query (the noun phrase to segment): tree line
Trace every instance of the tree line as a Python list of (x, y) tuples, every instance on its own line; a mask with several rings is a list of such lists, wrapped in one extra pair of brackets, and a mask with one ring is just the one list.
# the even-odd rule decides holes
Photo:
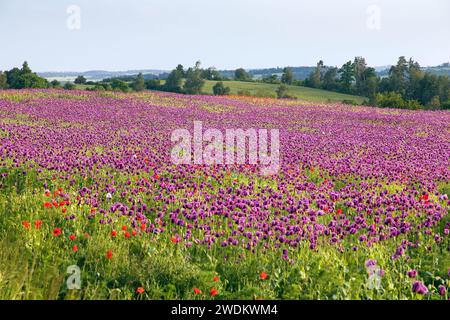
[[(140, 91), (147, 89), (161, 90), (180, 93), (193, 94), (200, 94), (206, 78), (209, 80), (220, 79), (218, 72), (211, 68), (205, 70), (201, 69), (199, 60), (194, 66), (184, 70), (183, 65), (178, 65), (168, 76), (164, 84), (161, 84), (161, 80), (157, 79), (145, 80), (143, 74), (141, 73), (127, 81), (117, 78), (109, 79), (99, 82), (88, 81), (84, 76), (78, 76), (73, 82), (66, 82), (63, 86), (58, 80), (49, 81), (33, 72), (25, 60), (21, 68), (16, 67), (10, 70), (4, 72), (0, 71), (0, 89), (50, 88), (63, 88), (68, 90), (75, 89), (77, 84), (91, 85), (94, 86), (86, 89), (89, 90), (114, 90), (126, 92), (133, 90)], [(230, 90), (224, 87), (219, 91), (223, 94), (227, 94)]]
[(165, 76), (164, 82), (156, 76), (146, 79), (141, 72), (136, 76), (130, 76), (107, 79), (97, 82), (89, 81), (83, 76), (78, 76), (73, 83), (67, 82), (63, 85), (57, 80), (49, 81), (39, 76), (30, 69), (27, 62), (23, 63), (22, 68), (14, 68), (8, 71), (0, 72), (0, 89), (10, 88), (14, 89), (31, 88), (63, 88), (69, 90), (76, 88), (75, 84), (92, 85), (85, 90), (114, 90), (123, 92), (149, 90), (156, 90), (187, 94), (200, 94), (206, 80), (217, 81), (213, 88), (213, 94), (218, 95), (225, 95), (230, 94), (230, 88), (223, 83), (230, 80), (250, 82), (262, 82), (280, 85), (276, 91), (277, 98), (295, 98), (289, 95), (289, 85), (304, 86), (314, 88), (367, 97), (366, 104), (382, 107), (417, 109), (425, 108), (434, 109), (450, 109), (450, 78), (446, 75), (437, 75), (423, 71), (419, 64), (411, 58), (408, 60), (403, 56), (398, 59), (397, 64), (391, 67), (385, 76), (378, 76), (375, 69), (367, 65), (364, 57), (357, 57), (343, 64), (340, 68), (326, 66), (321, 59), (306, 79), (302, 81), (294, 79), (294, 74), (291, 67), (285, 67), (280, 77), (276, 74), (265, 75), (262, 79), (256, 80), (249, 72), (242, 68), (235, 69), (233, 80), (223, 76), (219, 71), (212, 67), (203, 69), (199, 60), (193, 66), (186, 69), (180, 64)]
[(323, 61), (318, 62), (314, 71), (310, 73), (309, 77), (303, 81), (303, 85), (308, 87), (317, 88), (349, 94), (353, 94), (363, 96), (368, 98), (367, 104), (383, 107), (415, 109), (429, 108), (430, 109), (450, 109), (450, 78), (446, 75), (436, 75), (422, 70), (419, 63), (411, 58), (408, 60), (402, 55), (395, 64), (390, 68), (386, 76), (381, 77), (377, 76), (375, 69), (368, 66), (363, 57), (357, 57), (352, 61), (348, 61), (340, 67), (325, 67)]
[(12, 89), (35, 88), (46, 88), (50, 87), (50, 83), (44, 78), (40, 77), (35, 73), (31, 70), (27, 62), (25, 61), (20, 69), (16, 67), (8, 71), (2, 72), (0, 70), (0, 88), (3, 89), (12, 88)]
[(25, 60), (21, 68), (15, 67), (12, 69), (4, 72), (0, 71), (0, 89), (15, 89), (38, 88), (63, 88), (68, 90), (75, 89), (75, 84), (88, 84), (95, 85), (96, 82), (88, 81), (82, 76), (77, 77), (73, 83), (67, 81), (63, 86), (59, 81), (55, 80), (49, 81), (33, 72)]
[(94, 86), (91, 90), (119, 90), (123, 92), (133, 91), (154, 90), (188, 94), (200, 94), (206, 79), (211, 79), (214, 77), (212, 76), (205, 75), (205, 70), (201, 69), (200, 65), (202, 64), (198, 60), (195, 65), (185, 70), (183, 66), (180, 64), (173, 70), (167, 76), (163, 84), (160, 78), (145, 79), (144, 75), (140, 73), (136, 76), (130, 76), (105, 79)]

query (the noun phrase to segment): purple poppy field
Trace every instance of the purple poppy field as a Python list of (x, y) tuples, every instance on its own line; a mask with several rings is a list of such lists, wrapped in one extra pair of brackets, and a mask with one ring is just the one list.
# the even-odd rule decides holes
[[(405, 110), (334, 104), (316, 104), (269, 98), (194, 96), (158, 92), (124, 93), (51, 90), (7, 90), (0, 93), (0, 299), (379, 299), (448, 299), (450, 284), (450, 199), (450, 111)], [(258, 164), (222, 165), (174, 164), (171, 160), (171, 132), (180, 128), (192, 130), (194, 121), (202, 121), (204, 129), (253, 128), (280, 129), (280, 169), (273, 175), (261, 175)]]

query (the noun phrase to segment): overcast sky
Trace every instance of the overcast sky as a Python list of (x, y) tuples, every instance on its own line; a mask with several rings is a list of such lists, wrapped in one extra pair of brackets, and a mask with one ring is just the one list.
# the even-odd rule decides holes
[(356, 56), (364, 56), (370, 65), (376, 66), (393, 64), (400, 55), (411, 56), (423, 65), (436, 65), (450, 60), (450, 1), (446, 0), (270, 0), (30, 0), (0, 0), (0, 69), (9, 69), (27, 60), (34, 71), (81, 71), (92, 70), (171, 69), (180, 63), (186, 66), (193, 65), (196, 60), (201, 60), (203, 66), (215, 66), (221, 69), (248, 68), (314, 65), (320, 58), (328, 65), (340, 65)]

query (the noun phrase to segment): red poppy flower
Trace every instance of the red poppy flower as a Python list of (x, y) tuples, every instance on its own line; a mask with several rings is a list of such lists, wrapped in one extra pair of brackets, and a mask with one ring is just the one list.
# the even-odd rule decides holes
[(125, 232), (124, 237), (126, 238), (130, 238), (130, 233), (129, 232)]
[(143, 287), (139, 287), (136, 289), (136, 293), (141, 294), (145, 292), (145, 289)]
[(136, 236), (137, 235), (137, 231), (133, 230), (132, 233), (133, 236)]
[(71, 239), (72, 241), (76, 239), (76, 236), (74, 235), (70, 235), (69, 237), (70, 241)]
[(336, 212), (338, 214), (342, 214), (342, 209), (340, 208), (338, 208)]
[(146, 225), (145, 224), (141, 224), (140, 227), (140, 228), (143, 232), (146, 228)]
[(210, 296), (216, 296), (218, 293), (218, 291), (214, 288), (213, 287), (210, 291)]
[(73, 251), (76, 252), (78, 251), (78, 249), (77, 245), (74, 245), (72, 248)]
[(52, 203), (48, 202), (45, 202), (44, 205), (44, 207), (49, 208), (53, 207), (52, 206)]
[(40, 220), (36, 220), (34, 223), (36, 229), (40, 229), (41, 225), (42, 225), (42, 221)]
[(194, 294), (201, 294), (201, 290), (198, 288), (194, 288)]
[(66, 207), (65, 209), (64, 207), (62, 210), (62, 213), (66, 213), (67, 211)]
[(124, 231), (128, 230), (127, 229), (127, 226), (123, 225), (125, 226), (122, 226), (121, 230)]
[(111, 233), (111, 236), (114, 237), (118, 234), (117, 233), (114, 229)]
[(26, 229), (29, 229), (30, 228), (30, 224), (29, 221), (23, 221), (22, 224)]
[(171, 242), (175, 244), (179, 242), (179, 239), (176, 237), (171, 237)]
[(53, 231), (53, 235), (56, 236), (57, 236), (61, 235), (62, 231), (60, 228), (55, 228)]
[(218, 282), (219, 281), (219, 277), (218, 276), (214, 276), (213, 280), (214, 282)]
[(267, 277), (268, 276), (267, 273), (263, 272), (260, 273), (260, 278), (261, 280), (265, 280)]
[(113, 254), (112, 250), (108, 250), (106, 254), (107, 259), (112, 259), (113, 255)]

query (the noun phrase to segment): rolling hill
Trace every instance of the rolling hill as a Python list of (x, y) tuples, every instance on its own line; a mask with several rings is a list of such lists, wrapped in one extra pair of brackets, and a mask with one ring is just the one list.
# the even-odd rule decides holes
[[(345, 100), (352, 101), (357, 104), (361, 104), (367, 99), (364, 97), (339, 93), (330, 91), (305, 87), (299, 86), (292, 86), (288, 86), (288, 94), (296, 98), (301, 101), (310, 102), (317, 102), (321, 103), (330, 102), (341, 102)], [(279, 86), (278, 84), (272, 84), (257, 82), (225, 81), (223, 81), (224, 85), (230, 88), (230, 93), (236, 95), (240, 94), (244, 95), (248, 95), (249, 92), (251, 96), (269, 97), (276, 97), (276, 91)], [(201, 93), (212, 95), (213, 93), (213, 87), (218, 81), (210, 81), (206, 80)], [(76, 88), (83, 90), (94, 86), (88, 85), (76, 85)]]
[[(295, 97), (300, 100), (314, 102), (341, 102), (344, 100), (351, 100), (361, 105), (365, 99), (364, 97), (356, 96), (318, 89), (299, 86), (288, 86), (289, 90), (288, 94)], [(255, 82), (223, 81), (224, 85), (230, 87), (231, 94), (238, 94), (239, 91), (247, 91), (254, 95), (270, 95), (276, 98), (276, 91), (279, 85), (273, 84)], [(212, 87), (216, 84), (216, 81), (206, 81), (202, 92), (209, 94), (213, 93)]]

